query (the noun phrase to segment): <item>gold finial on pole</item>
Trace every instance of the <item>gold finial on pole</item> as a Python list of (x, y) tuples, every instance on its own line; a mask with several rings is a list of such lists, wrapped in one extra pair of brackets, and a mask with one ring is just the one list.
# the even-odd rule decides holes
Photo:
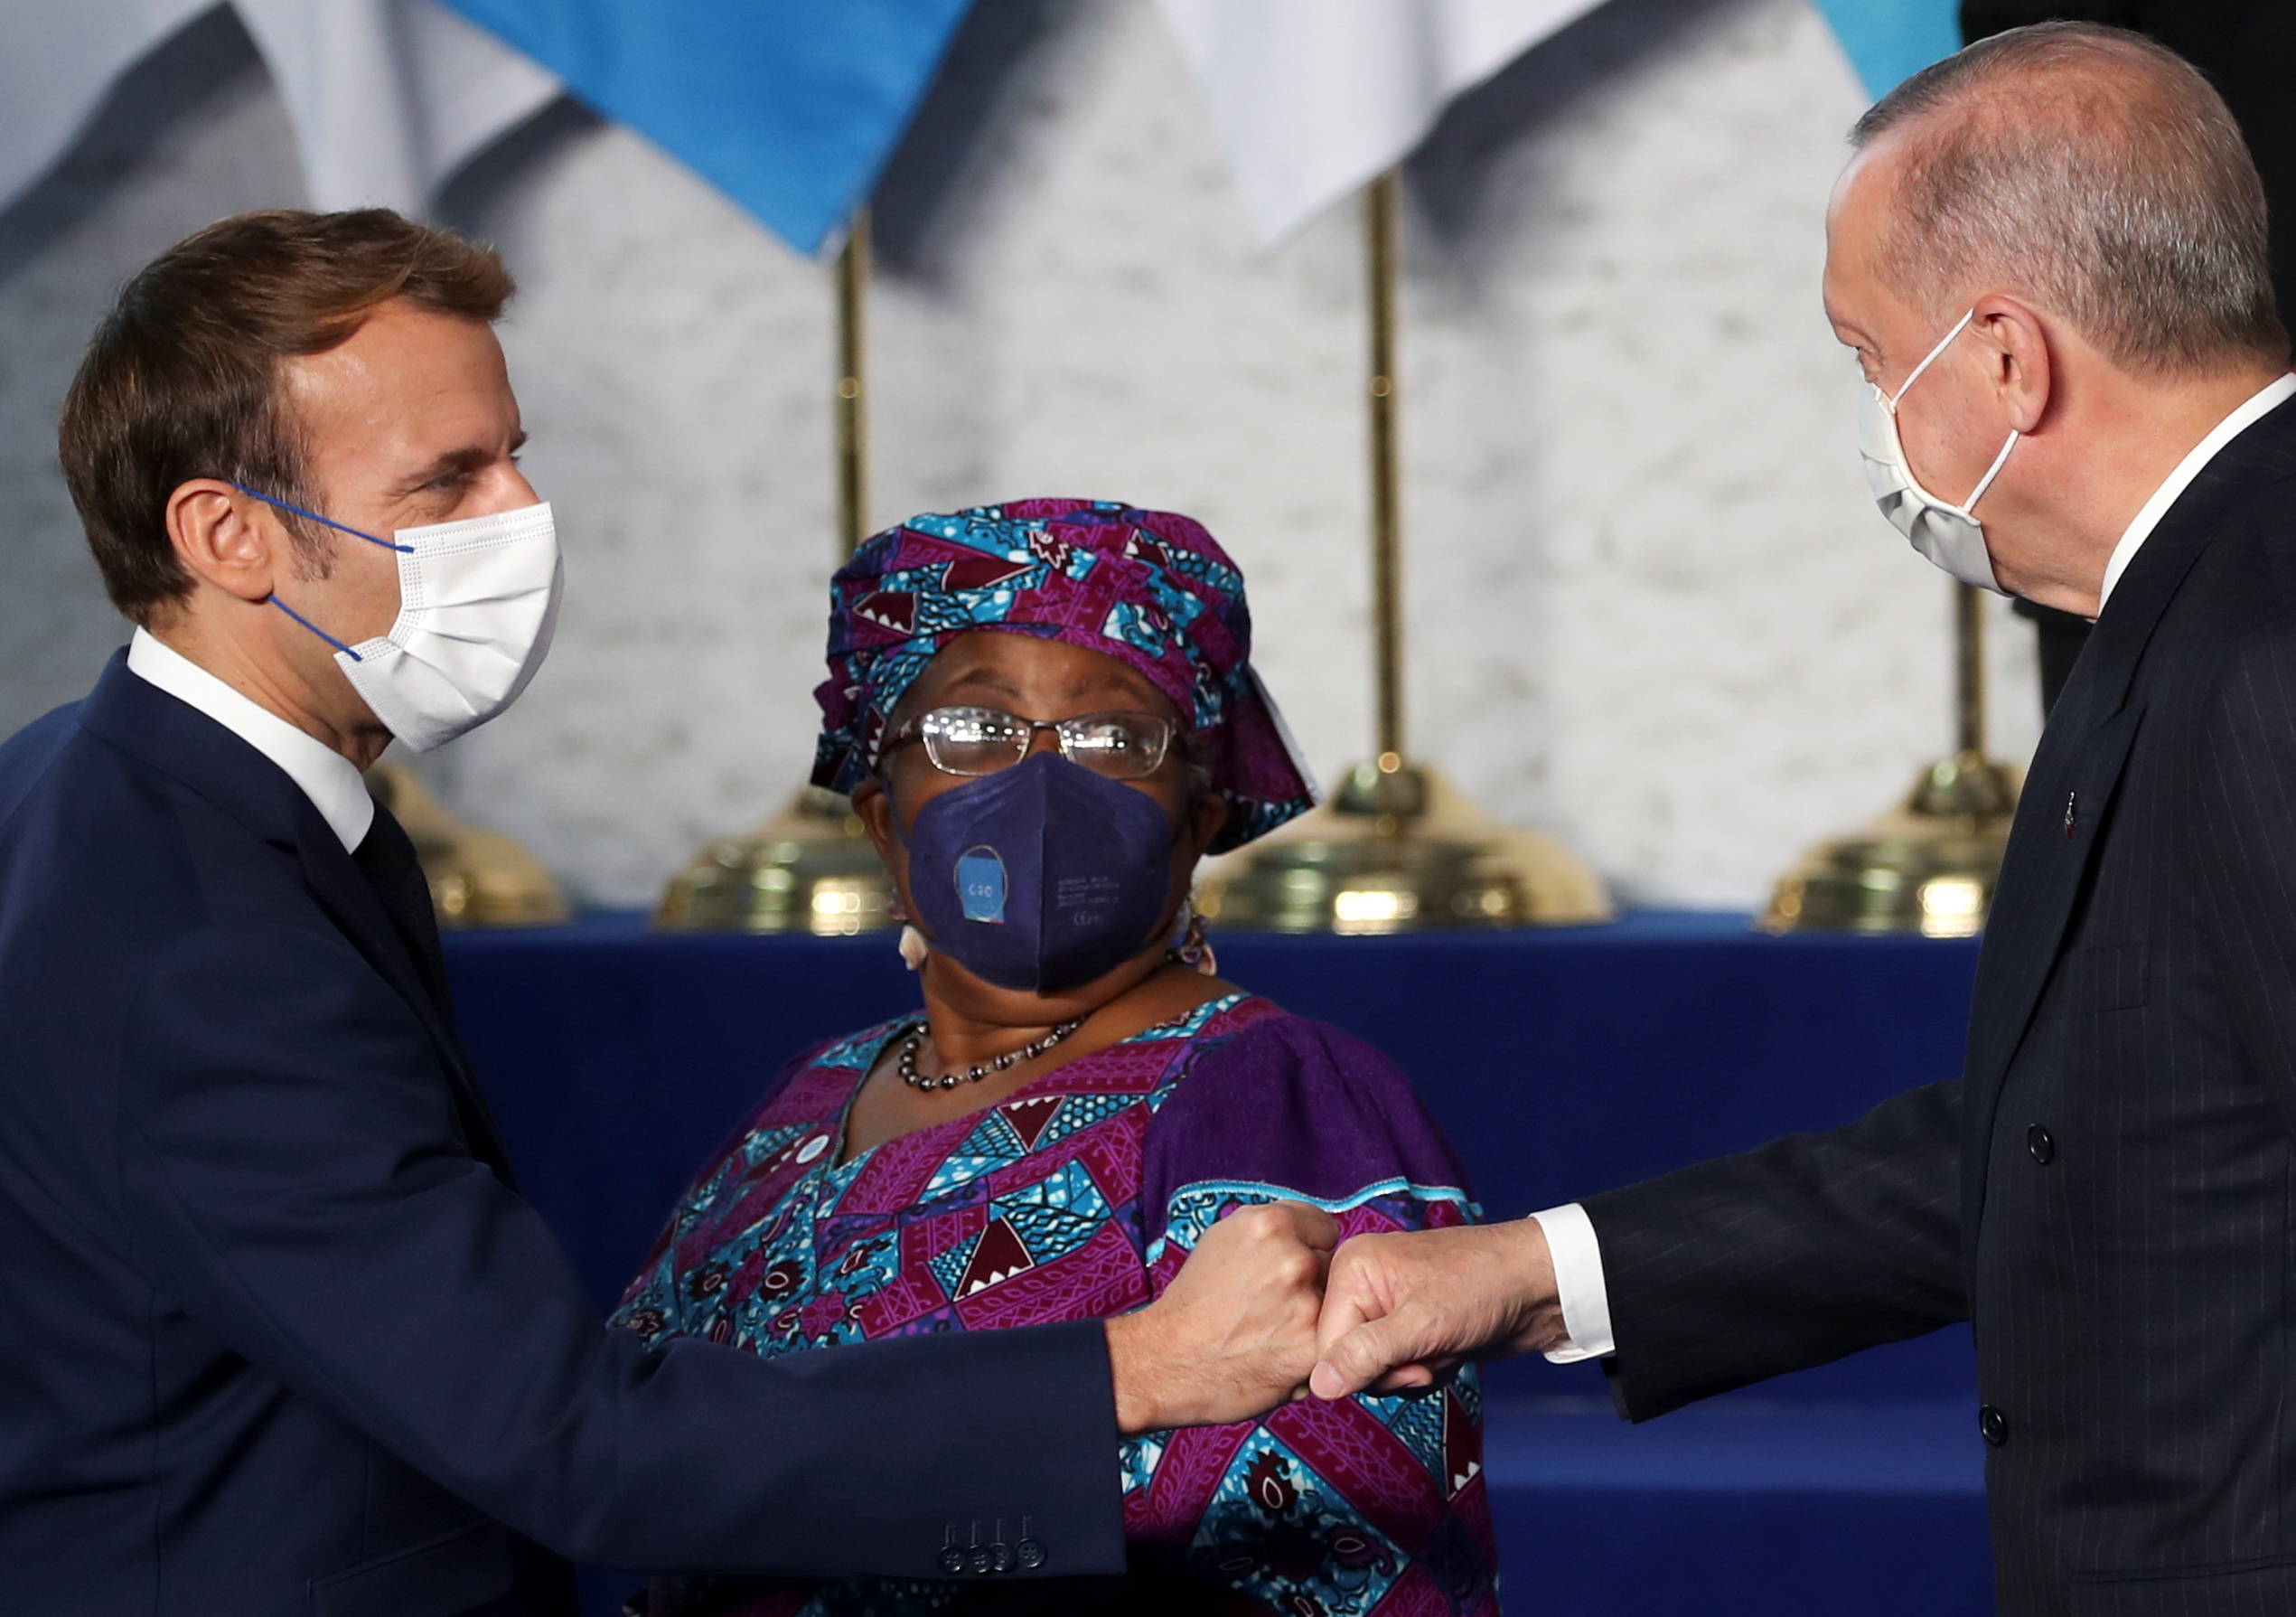
[(570, 919), (570, 910), (553, 876), (528, 850), (504, 833), (470, 825), (444, 806), (407, 764), (393, 758), (370, 766), (364, 776), (370, 794), (398, 819), (417, 851), (441, 927), (487, 927), (549, 925)]
[[(655, 926), (667, 929), (852, 934), (890, 926), (891, 880), (846, 798), (825, 789), (806, 785), (781, 813), (746, 836), (713, 842), (670, 881), (655, 912)], [(850, 558), (867, 535), (866, 312), (870, 269), (870, 212), (866, 203), (856, 210), (834, 269), (837, 374), (832, 400), (835, 429), (836, 522), (839, 560)]]
[(1966, 936), (1981, 931), (1987, 918), (2020, 784), (2016, 771), (1987, 758), (1982, 597), (1975, 587), (1956, 581), (1953, 602), (1955, 751), (1926, 768), (1902, 804), (1857, 833), (1820, 844), (1780, 879), (1760, 926), (1773, 932), (1811, 929), (1874, 933), (1916, 932), (1934, 936)]
[(838, 370), (835, 395), (838, 518), (840, 556), (849, 558), (867, 535), (867, 398), (865, 364), (866, 301), (871, 259), (871, 212), (866, 202), (854, 212), (845, 245), (839, 256), (836, 277)]
[(1369, 327), (1368, 409), (1375, 690), (1375, 734), (1378, 768), (1391, 774), (1401, 769), (1404, 746), (1401, 677), (1399, 476), (1397, 435), (1397, 389), (1394, 359), (1398, 267), (1396, 239), (1398, 174), (1391, 168), (1370, 183), (1364, 200)]

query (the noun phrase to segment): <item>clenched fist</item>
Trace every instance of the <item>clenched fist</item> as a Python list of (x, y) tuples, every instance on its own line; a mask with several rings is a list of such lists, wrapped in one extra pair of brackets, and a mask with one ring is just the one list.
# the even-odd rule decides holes
[(1224, 1424), (1255, 1417), (1298, 1395), (1317, 1357), (1317, 1329), (1326, 1269), (1339, 1232), (1331, 1216), (1299, 1202), (1281, 1202), (1238, 1209), (1207, 1231), (1164, 1293), (1148, 1308), (1107, 1321), (1119, 1427), (1126, 1435), (1171, 1427)]
[(1566, 1339), (1544, 1231), (1535, 1219), (1495, 1225), (1355, 1236), (1340, 1247), (1331, 1262), (1319, 1333), (1321, 1351), (1309, 1385), (1317, 1396), (1331, 1399), (1364, 1391), (1391, 1393), (1429, 1385), (1465, 1360), (1551, 1348)]

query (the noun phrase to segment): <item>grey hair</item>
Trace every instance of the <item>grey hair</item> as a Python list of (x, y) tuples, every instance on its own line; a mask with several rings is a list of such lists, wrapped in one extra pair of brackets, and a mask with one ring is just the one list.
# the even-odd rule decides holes
[(2094, 24), (2046, 23), (1994, 34), (1911, 76), (1867, 112), (1851, 131), (1851, 145), (1862, 151), (1885, 134), (1900, 131), (1907, 149), (1877, 267), (1891, 288), (1945, 319), (1988, 284), (2022, 293), (2065, 319), (2123, 370), (2155, 377), (2217, 372), (2246, 361), (2285, 362), (2290, 349), (2271, 283), (2265, 196), (2252, 158), (2226, 103), (2200, 72), (2179, 56), (2138, 33)]

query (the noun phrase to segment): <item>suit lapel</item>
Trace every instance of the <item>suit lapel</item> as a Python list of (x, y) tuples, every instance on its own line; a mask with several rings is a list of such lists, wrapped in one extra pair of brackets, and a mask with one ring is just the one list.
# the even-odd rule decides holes
[[(2084, 882), (2093, 868), (2110, 808), (2142, 718), (2142, 708), (2132, 705), (2052, 746), (2047, 738), (2024, 785), (1981, 956), (1964, 1067), (1964, 1230), (1973, 1242), (1996, 1107), (2006, 1072), (2028, 1029), (2057, 957)], [(2053, 716), (2048, 734), (2062, 737), (2059, 721)]]
[(80, 710), (82, 727), (198, 792), (261, 840), (295, 854), (314, 897), (349, 942), (420, 1019), (441, 1059), (473, 1154), (508, 1179), (508, 1161), (457, 1037), (370, 883), (312, 802), (289, 776), (239, 736), (127, 669), (124, 653), (116, 655)]
[(2296, 472), (2296, 400), (2273, 409), (2217, 454), (2166, 514), (2120, 580), (2046, 727), (2020, 802), (1981, 956), (1964, 1065), (1963, 1231), (1973, 1251), (2001, 1089), (2060, 954), (2084, 883), (2095, 867), (2115, 793), (2143, 719), (2142, 668), (2146, 653), (2172, 599), (2197, 561), (2240, 504), (2263, 485)]

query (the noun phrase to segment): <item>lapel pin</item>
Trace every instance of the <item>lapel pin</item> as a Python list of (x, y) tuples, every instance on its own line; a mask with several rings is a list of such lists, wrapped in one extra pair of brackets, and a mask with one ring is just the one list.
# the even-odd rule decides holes
[(2068, 793), (2064, 819), (2064, 833), (2069, 839), (2075, 835), (2077, 821), (2077, 793)]

